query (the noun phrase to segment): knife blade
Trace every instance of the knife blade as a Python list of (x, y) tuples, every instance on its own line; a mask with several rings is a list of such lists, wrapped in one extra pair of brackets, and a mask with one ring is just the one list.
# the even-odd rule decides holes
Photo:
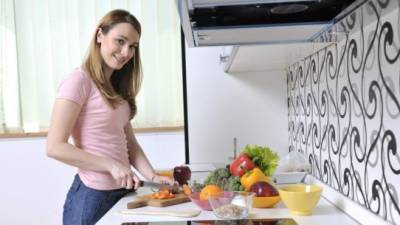
[(180, 188), (179, 187), (178, 185), (172, 185), (164, 184), (153, 182), (140, 180), (139, 186), (142, 187), (148, 187), (161, 190), (163, 189), (167, 189), (169, 190), (173, 193), (178, 193)]

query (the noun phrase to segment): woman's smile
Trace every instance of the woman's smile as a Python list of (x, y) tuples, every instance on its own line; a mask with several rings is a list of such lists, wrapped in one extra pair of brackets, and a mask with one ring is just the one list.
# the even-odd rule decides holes
[(104, 33), (100, 30), (98, 34), (98, 38), (97, 42), (100, 43), (100, 51), (105, 64), (105, 67), (107, 71), (107, 76), (111, 75), (112, 71), (121, 69), (134, 55), (135, 47), (138, 44), (140, 36), (136, 30), (128, 23), (119, 23), (106, 33)]
[(120, 64), (124, 65), (127, 61), (125, 57), (120, 57), (120, 58), (115, 55), (114, 54), (114, 58), (117, 63)]

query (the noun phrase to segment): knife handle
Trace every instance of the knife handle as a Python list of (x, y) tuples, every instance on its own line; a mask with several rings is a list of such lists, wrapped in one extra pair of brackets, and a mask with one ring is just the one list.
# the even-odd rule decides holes
[(143, 180), (139, 180), (139, 187), (143, 187), (144, 183), (144, 181)]
[[(143, 187), (144, 183), (144, 181), (140, 180), (139, 181), (139, 187)], [(126, 189), (130, 192), (136, 192), (136, 189), (132, 188), (130, 189)]]

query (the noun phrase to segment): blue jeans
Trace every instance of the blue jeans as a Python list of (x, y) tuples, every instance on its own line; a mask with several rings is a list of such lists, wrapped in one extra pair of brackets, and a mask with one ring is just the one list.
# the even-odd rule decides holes
[(109, 190), (104, 191), (102, 190), (96, 190), (85, 186), (79, 177), (79, 175), (76, 175), (69, 191), (67, 195), (66, 200), (64, 205), (63, 218), (63, 225), (93, 225), (111, 208), (125, 195), (130, 191), (125, 189)]

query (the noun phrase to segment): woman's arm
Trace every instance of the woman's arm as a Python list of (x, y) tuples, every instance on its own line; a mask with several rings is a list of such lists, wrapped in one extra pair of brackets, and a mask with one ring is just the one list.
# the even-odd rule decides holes
[(132, 170), (124, 166), (120, 163), (110, 158), (107, 158), (94, 155), (80, 149), (68, 143), (68, 139), (70, 135), (71, 131), (75, 124), (81, 109), (81, 106), (75, 102), (63, 99), (57, 99), (53, 108), (51, 123), (49, 129), (47, 139), (47, 155), (50, 157), (65, 163), (82, 169), (105, 172), (109, 172), (121, 187), (132, 188), (133, 186), (132, 180), (133, 174)]
[(143, 150), (137, 141), (135, 136), (131, 125), (129, 121), (125, 128), (125, 131), (127, 139), (127, 143), (129, 154), (129, 158), (131, 165), (135, 167), (143, 176), (149, 180), (156, 182), (163, 183), (173, 184), (174, 183), (170, 178), (156, 175), (154, 170)]
[(68, 100), (61, 99), (57, 99), (53, 109), (51, 122), (48, 133), (47, 140), (47, 155), (50, 157), (68, 164), (79, 168), (97, 171), (108, 171), (108, 164), (107, 159), (86, 152), (68, 143), (69, 136), (79, 114), (81, 107), (79, 104)]

